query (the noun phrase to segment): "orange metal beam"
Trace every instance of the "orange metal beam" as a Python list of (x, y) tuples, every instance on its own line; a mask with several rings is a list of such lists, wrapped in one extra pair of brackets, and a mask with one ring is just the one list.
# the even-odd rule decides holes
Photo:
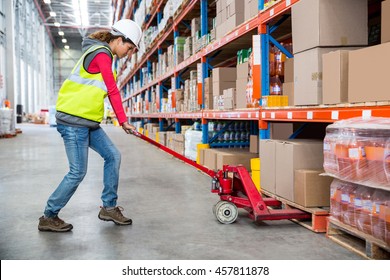
[(269, 21), (277, 16), (282, 14), (292, 7), (292, 5), (300, 1), (298, 0), (284, 0), (277, 3), (269, 8), (265, 10), (260, 12), (260, 23), (263, 24), (269, 22)]

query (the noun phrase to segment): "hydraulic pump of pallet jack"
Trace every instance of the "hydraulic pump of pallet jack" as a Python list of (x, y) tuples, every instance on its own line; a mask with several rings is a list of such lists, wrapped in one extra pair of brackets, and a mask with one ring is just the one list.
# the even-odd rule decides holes
[(222, 170), (218, 170), (215, 174), (212, 179), (212, 186), (211, 191), (212, 193), (227, 194), (231, 194), (232, 192), (233, 181), (232, 178), (229, 178), (228, 173), (228, 165), (224, 165)]

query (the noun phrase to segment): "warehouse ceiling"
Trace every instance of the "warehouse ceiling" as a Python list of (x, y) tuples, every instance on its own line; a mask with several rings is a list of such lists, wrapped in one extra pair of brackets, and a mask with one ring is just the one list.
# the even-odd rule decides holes
[(67, 45), (72, 49), (81, 49), (81, 41), (84, 36), (97, 30), (109, 28), (112, 24), (112, 0), (34, 0), (41, 10), (44, 23), (49, 31), (53, 40), (55, 47), (59, 48), (63, 48)]

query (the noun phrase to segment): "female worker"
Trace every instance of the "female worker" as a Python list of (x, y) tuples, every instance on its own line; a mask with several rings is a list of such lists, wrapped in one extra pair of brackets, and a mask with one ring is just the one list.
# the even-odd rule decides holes
[(122, 104), (120, 93), (116, 85), (116, 74), (112, 70), (113, 57), (124, 58), (133, 48), (139, 48), (139, 44), (142, 34), (141, 28), (133, 21), (128, 19), (124, 19), (115, 23), (110, 31), (98, 31), (83, 40), (82, 46), (83, 54), (69, 76), (65, 81), (60, 89), (56, 106), (56, 114), (57, 128), (63, 139), (69, 163), (69, 171), (57, 188), (49, 198), (43, 215), (39, 220), (38, 230), (43, 231), (65, 232), (69, 231), (74, 227), (70, 224), (65, 222), (58, 217), (58, 213), (67, 203), (74, 193), (86, 174), (89, 148), (97, 152), (104, 160), (104, 169), (103, 180), (104, 186), (101, 197), (103, 205), (98, 215), (99, 219), (113, 222), (118, 225), (130, 225), (132, 220), (123, 216), (123, 208), (117, 206), (117, 194), (121, 156), (118, 150), (100, 126), (104, 113), (104, 97), (108, 97), (120, 124), (127, 134), (136, 128), (128, 122)]

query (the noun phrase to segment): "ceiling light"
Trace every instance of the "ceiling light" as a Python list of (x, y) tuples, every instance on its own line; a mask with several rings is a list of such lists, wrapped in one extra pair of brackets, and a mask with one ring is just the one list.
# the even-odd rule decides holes
[(51, 0), (44, 0), (44, 3), (47, 4), (51, 4)]
[(67, 39), (65, 38), (63, 38), (62, 41), (63, 43), (67, 43)]
[(52, 11), (51, 10), (50, 15), (51, 17), (55, 17), (56, 15), (56, 13)]
[(58, 31), (58, 33), (60, 36), (64, 36), (64, 32), (62, 31)]
[(69, 45), (65, 45), (64, 48), (68, 50), (70, 48)]
[(59, 27), (60, 27), (60, 23), (58, 22), (54, 22), (54, 26)]
[(88, 5), (88, 1), (82, 0), (72, 0), (72, 2), (73, 10), (77, 26), (78, 25), (85, 26), (89, 26), (89, 22)]

